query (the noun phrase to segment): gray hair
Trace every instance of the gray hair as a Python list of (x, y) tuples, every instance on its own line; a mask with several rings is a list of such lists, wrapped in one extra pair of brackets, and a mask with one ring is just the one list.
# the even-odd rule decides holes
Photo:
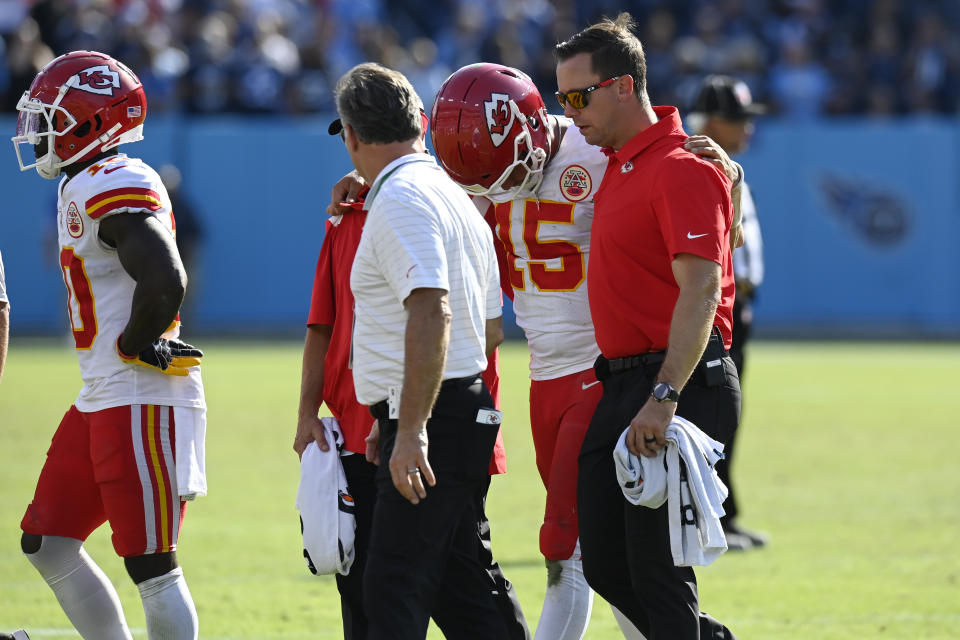
[(344, 124), (349, 124), (362, 143), (369, 144), (384, 144), (409, 140), (421, 137), (421, 115), (422, 102), (410, 83), (402, 73), (375, 63), (364, 63), (354, 67), (341, 77), (334, 90), (337, 110)]

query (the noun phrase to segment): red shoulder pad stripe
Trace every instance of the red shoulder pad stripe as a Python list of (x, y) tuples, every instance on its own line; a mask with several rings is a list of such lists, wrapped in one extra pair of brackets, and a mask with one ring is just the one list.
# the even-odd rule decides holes
[(162, 202), (159, 195), (154, 190), (128, 187), (104, 192), (86, 201), (86, 212), (91, 218), (96, 219), (109, 212), (121, 208), (143, 209), (151, 211), (156, 211), (162, 208)]

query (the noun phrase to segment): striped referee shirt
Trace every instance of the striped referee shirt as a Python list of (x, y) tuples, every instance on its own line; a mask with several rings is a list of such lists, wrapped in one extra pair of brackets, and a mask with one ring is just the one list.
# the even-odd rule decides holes
[(426, 154), (408, 154), (389, 163), (375, 179), (365, 203), (369, 212), (351, 272), (351, 288), (356, 302), (352, 344), (354, 380), (358, 402), (369, 406), (387, 398), (390, 386), (402, 387), (404, 364), (404, 342), (407, 318), (404, 302), (414, 289), (431, 288), (447, 290), (452, 314), (450, 337), (443, 379), (457, 378), (479, 373), (486, 368), (485, 345), (485, 321), (501, 316), (499, 273), (491, 231), (463, 190)]

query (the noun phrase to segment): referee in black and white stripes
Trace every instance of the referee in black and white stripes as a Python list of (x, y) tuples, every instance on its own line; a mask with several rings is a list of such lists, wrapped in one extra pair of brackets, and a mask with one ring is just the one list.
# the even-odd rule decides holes
[(448, 638), (507, 638), (507, 632), (486, 583), (476, 551), (474, 496), (484, 483), (501, 418), (480, 375), (486, 366), (486, 356), (502, 339), (499, 275), (491, 233), (466, 195), (426, 153), (421, 133), (420, 101), (404, 75), (375, 64), (362, 64), (350, 70), (337, 84), (335, 94), (345, 145), (357, 171), (371, 187), (365, 200), (368, 216), (351, 273), (351, 288), (356, 302), (352, 346), (354, 379), (358, 401), (370, 405), (378, 426), (370, 436), (367, 457), (378, 461), (377, 496), (364, 581), (364, 603), (370, 623), (369, 639), (424, 639), (431, 614)]

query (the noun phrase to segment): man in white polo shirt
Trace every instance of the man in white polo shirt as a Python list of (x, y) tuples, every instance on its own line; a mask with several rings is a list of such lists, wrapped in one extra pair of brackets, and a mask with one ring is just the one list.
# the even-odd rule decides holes
[[(335, 95), (346, 147), (357, 171), (371, 187), (364, 203), (369, 214), (351, 271), (351, 288), (354, 294), (353, 371), (357, 397), (378, 420), (367, 450), (368, 459), (381, 462), (377, 473), (377, 498), (364, 578), (364, 603), (370, 623), (370, 638), (424, 639), (432, 615), (448, 638), (506, 638), (508, 634), (487, 587), (476, 552), (473, 497), (484, 482), (501, 418), (480, 375), (486, 367), (486, 355), (502, 338), (498, 268), (491, 233), (465, 194), (426, 153), (421, 136), (420, 101), (404, 75), (375, 64), (365, 64), (353, 68), (336, 84)], [(438, 599), (440, 594), (456, 593), (458, 597)]]

